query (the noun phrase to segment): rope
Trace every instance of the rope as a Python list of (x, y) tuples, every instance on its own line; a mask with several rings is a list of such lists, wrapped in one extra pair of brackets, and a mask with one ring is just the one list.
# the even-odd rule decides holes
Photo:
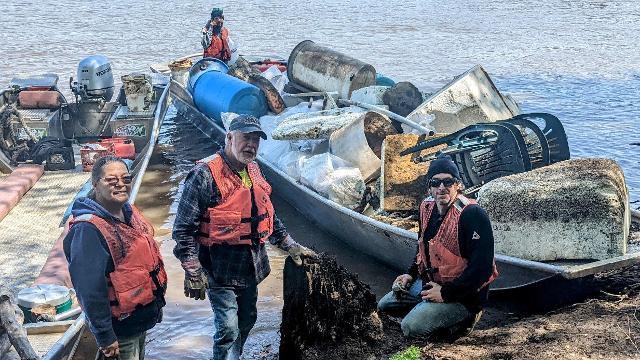
[(19, 140), (12, 124), (12, 122), (20, 122), (24, 127), (28, 134), (33, 138), (30, 129), (25, 124), (20, 114), (14, 106), (10, 105), (11, 106), (4, 106), (0, 111), (0, 148), (7, 156), (11, 161), (12, 165), (16, 165), (21, 160), (28, 158), (30, 148), (27, 141)]

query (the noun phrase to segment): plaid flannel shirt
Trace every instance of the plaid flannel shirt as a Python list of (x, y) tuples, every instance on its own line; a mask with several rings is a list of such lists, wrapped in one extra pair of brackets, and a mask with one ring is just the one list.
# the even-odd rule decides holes
[[(265, 244), (255, 245), (215, 245), (208, 247), (199, 245), (197, 238), (201, 219), (207, 208), (218, 205), (221, 197), (219, 190), (206, 163), (202, 163), (193, 168), (186, 177), (174, 224), (172, 236), (176, 243), (173, 253), (182, 263), (186, 271), (193, 270), (193, 264), (199, 263), (216, 283), (221, 285), (244, 286), (259, 283), (270, 274), (270, 267)], [(283, 224), (274, 213), (274, 231), (269, 238), (270, 243), (277, 246), (286, 251), (293, 246), (297, 244), (290, 238)], [(218, 154), (228, 163), (222, 150)]]

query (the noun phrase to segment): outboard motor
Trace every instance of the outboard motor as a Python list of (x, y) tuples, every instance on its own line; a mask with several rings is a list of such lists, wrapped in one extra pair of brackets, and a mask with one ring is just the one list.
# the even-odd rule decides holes
[(84, 59), (79, 63), (77, 71), (77, 82), (73, 82), (73, 78), (70, 79), (70, 86), (72, 91), (75, 95), (80, 97), (82, 102), (93, 101), (97, 101), (101, 100), (107, 102), (111, 100), (114, 92), (114, 81), (112, 71), (111, 63), (105, 56), (99, 55), (93, 55)]
[(110, 102), (113, 96), (115, 87), (111, 63), (104, 55), (93, 55), (83, 59), (78, 65), (76, 82), (71, 76), (70, 81), (70, 87), (75, 97), (75, 104), (70, 105), (70, 121), (62, 121), (62, 130), (66, 138), (86, 139), (102, 136), (110, 136), (110, 134), (105, 134), (110, 116), (115, 111), (116, 103)]

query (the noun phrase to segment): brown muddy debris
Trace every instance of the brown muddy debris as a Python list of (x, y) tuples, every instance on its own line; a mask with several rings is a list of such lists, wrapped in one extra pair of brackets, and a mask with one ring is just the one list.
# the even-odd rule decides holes
[(276, 114), (283, 112), (286, 107), (282, 98), (277, 90), (269, 80), (262, 76), (262, 73), (251, 65), (247, 60), (240, 56), (235, 63), (229, 67), (227, 74), (235, 77), (241, 80), (248, 82), (262, 90), (270, 110)]
[[(428, 189), (426, 175), (431, 161), (414, 163), (414, 159), (418, 156), (429, 156), (446, 147), (446, 145), (440, 145), (426, 149), (409, 156), (399, 156), (400, 152), (427, 139), (425, 135), (407, 134), (390, 135), (385, 138), (382, 148), (383, 153), (381, 158), (383, 167), (381, 177), (382, 187), (380, 197), (383, 211), (403, 211), (414, 210), (418, 208)], [(430, 140), (443, 136), (441, 133), (428, 138)]]
[(332, 258), (322, 257), (316, 264), (298, 269), (288, 262), (284, 270), (285, 301), (281, 331), (280, 359), (387, 359), (412, 345), (421, 349), (421, 359), (634, 359), (640, 358), (640, 264), (629, 268), (600, 274), (588, 282), (597, 288), (596, 294), (545, 314), (531, 314), (517, 313), (507, 305), (490, 304), (474, 331), (469, 335), (456, 340), (446, 339), (405, 339), (400, 329), (399, 319), (378, 314), (379, 323), (374, 318), (375, 303), (367, 285), (360, 283), (356, 276), (339, 267)]
[(305, 261), (305, 266), (297, 267), (288, 257), (284, 270), (284, 302), (281, 329), (280, 359), (306, 359), (308, 350), (316, 346), (324, 347), (326, 343), (339, 342), (349, 337), (358, 338), (365, 342), (374, 342), (380, 339), (382, 332), (382, 324), (376, 313), (376, 298), (367, 285), (359, 282), (357, 278), (339, 266), (333, 258), (321, 255), (316, 261)]

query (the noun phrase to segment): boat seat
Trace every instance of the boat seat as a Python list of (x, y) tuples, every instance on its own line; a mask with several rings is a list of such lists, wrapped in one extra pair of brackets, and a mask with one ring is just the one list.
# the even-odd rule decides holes
[(438, 145), (447, 144), (447, 148), (441, 150), (435, 154), (425, 158), (415, 157), (414, 162), (429, 161), (441, 154), (446, 154), (450, 155), (458, 167), (463, 183), (468, 187), (485, 183), (496, 178), (526, 171), (531, 170), (531, 163), (524, 139), (519, 129), (514, 125), (506, 123), (482, 123), (472, 125), (446, 136), (422, 142), (401, 152), (401, 155), (405, 155)]
[(17, 167), (11, 174), (0, 180), (0, 221), (18, 204), (20, 200), (33, 186), (42, 176), (44, 172), (43, 166), (37, 165), (25, 164)]
[(534, 123), (540, 128), (547, 141), (549, 149), (549, 163), (551, 164), (570, 159), (570, 151), (566, 134), (563, 126), (559, 119), (553, 115), (545, 113), (532, 113), (528, 114), (522, 114), (508, 120), (514, 120), (525, 119)]

